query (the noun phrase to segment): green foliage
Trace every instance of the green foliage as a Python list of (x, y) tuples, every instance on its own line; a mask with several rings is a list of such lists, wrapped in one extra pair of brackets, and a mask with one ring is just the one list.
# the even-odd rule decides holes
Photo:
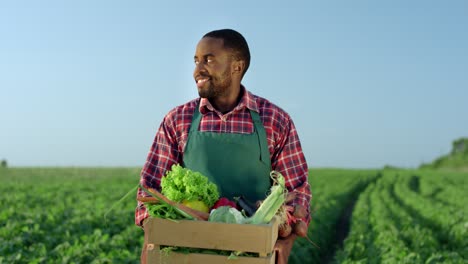
[[(392, 169), (380, 171), (367, 170), (312, 169), (309, 172), (313, 196), (311, 207), (312, 221), (309, 227), (308, 236), (314, 244), (302, 237), (296, 240), (289, 263), (325, 263), (332, 260), (336, 263), (465, 263), (468, 258), (467, 248), (468, 198), (466, 192), (468, 185), (468, 173), (433, 170), (412, 170)], [(123, 199), (105, 219), (103, 214), (139, 181), (139, 168), (95, 168), (9, 168), (0, 172), (0, 263), (138, 263), (143, 241), (143, 231), (134, 225), (135, 199)], [(353, 212), (350, 216), (350, 230), (342, 245), (338, 236), (338, 230), (342, 228), (343, 217), (348, 211)]]
[(212, 207), (219, 198), (219, 193), (216, 185), (208, 180), (208, 178), (200, 173), (182, 167), (178, 164), (174, 164), (162, 179), (161, 182), (162, 194), (173, 201), (179, 202), (196, 200), (201, 201), (209, 207)]
[(166, 203), (161, 203), (151, 204), (147, 203), (145, 205), (147, 209), (150, 216), (159, 218), (176, 220), (181, 219), (185, 219), (187, 218), (183, 215), (172, 206)]
[(454, 140), (452, 144), (452, 149), (451, 153), (452, 155), (456, 155), (459, 154), (463, 156), (468, 157), (468, 138), (459, 138), (461, 139)]
[(467, 173), (453, 173), (430, 171), (404, 170), (386, 170), (380, 178), (374, 183), (369, 185), (360, 195), (352, 216), (351, 231), (345, 241), (343, 249), (336, 255), (335, 262), (340, 263), (451, 263), (464, 263), (468, 256), (466, 249), (468, 245), (466, 224), (468, 220), (468, 199), (465, 194), (468, 182)]
[(460, 138), (453, 141), (452, 144), (452, 149), (450, 153), (442, 156), (436, 159), (432, 162), (427, 164), (423, 164), (419, 167), (422, 169), (447, 169), (464, 170), (468, 170), (468, 138)]
[(1, 168), (7, 168), (8, 167), (7, 160), (6, 159), (2, 159), (0, 165)]
[(360, 192), (379, 177), (378, 171), (374, 170), (356, 170), (334, 169), (311, 169), (309, 172), (309, 180), (313, 196), (311, 204), (312, 220), (309, 226), (308, 236), (314, 244), (311, 244), (306, 238), (298, 238), (294, 244), (293, 251), (288, 262), (295, 264), (310, 263), (324, 263), (332, 258), (334, 251), (339, 244), (338, 231), (341, 227), (340, 219), (348, 208), (352, 207), (354, 200), (359, 196)]
[(128, 190), (135, 186), (139, 179), (139, 169), (129, 169), (121, 168), (111, 169), (45, 168), (10, 168), (0, 172), (0, 263), (139, 263), (139, 257), (143, 240), (143, 231), (138, 227), (134, 225), (134, 212), (136, 205), (135, 199), (128, 199), (124, 201), (104, 219), (104, 215), (110, 206), (120, 199)]

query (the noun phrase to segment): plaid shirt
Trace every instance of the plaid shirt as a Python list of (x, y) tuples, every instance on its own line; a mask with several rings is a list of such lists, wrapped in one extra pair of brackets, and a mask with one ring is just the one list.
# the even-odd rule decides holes
[[(238, 105), (230, 112), (224, 115), (215, 109), (206, 98), (198, 98), (171, 110), (164, 118), (158, 130), (141, 173), (140, 185), (160, 190), (161, 177), (169, 170), (173, 164), (181, 163), (190, 128), (195, 107), (200, 103), (199, 110), (202, 115), (199, 130), (203, 132), (238, 133), (249, 134), (254, 133), (254, 126), (249, 109), (258, 112), (266, 132), (272, 168), (280, 173), (285, 177), (287, 190), (296, 192), (296, 198), (290, 205), (300, 204), (309, 210), (310, 206), (311, 194), (308, 178), (308, 166), (304, 157), (297, 132), (292, 120), (288, 114), (280, 108), (267, 100), (249, 92), (242, 86), (243, 96)], [(147, 210), (140, 201), (135, 211), (135, 224), (142, 226), (142, 221), (148, 217)], [(149, 195), (140, 189), (136, 192), (138, 197)], [(305, 221), (310, 222), (310, 214)]]

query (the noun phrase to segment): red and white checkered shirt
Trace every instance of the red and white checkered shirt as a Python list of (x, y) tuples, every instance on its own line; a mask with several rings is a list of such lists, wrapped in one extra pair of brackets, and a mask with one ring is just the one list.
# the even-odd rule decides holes
[[(265, 99), (252, 94), (242, 87), (243, 95), (238, 105), (230, 112), (223, 115), (213, 107), (206, 98), (198, 98), (172, 109), (164, 118), (158, 130), (141, 173), (140, 185), (160, 190), (161, 177), (169, 170), (173, 164), (181, 163), (190, 128), (195, 107), (200, 103), (199, 110), (202, 115), (199, 130), (203, 132), (238, 133), (249, 134), (254, 133), (254, 126), (249, 109), (258, 112), (266, 132), (272, 169), (281, 173), (285, 177), (287, 190), (296, 192), (296, 198), (291, 205), (300, 204), (309, 210), (311, 197), (310, 186), (308, 182), (308, 166), (304, 157), (298, 135), (293, 122), (289, 115), (282, 109)], [(143, 204), (139, 202), (135, 211), (135, 224), (142, 226), (142, 221), (148, 217), (148, 213)], [(139, 189), (136, 197), (149, 196), (143, 190)], [(310, 212), (306, 222), (310, 222)]]

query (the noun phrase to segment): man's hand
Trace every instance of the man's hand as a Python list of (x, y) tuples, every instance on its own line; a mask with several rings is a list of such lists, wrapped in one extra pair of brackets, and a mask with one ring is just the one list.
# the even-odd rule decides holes
[(286, 264), (288, 263), (288, 259), (295, 240), (297, 236), (293, 233), (287, 237), (283, 238), (279, 238), (276, 243), (274, 248), (276, 252), (276, 264)]
[(306, 217), (307, 212), (305, 208), (301, 205), (297, 205), (293, 207), (291, 206), (283, 206), (283, 210), (285, 213), (287, 219), (285, 223), (279, 226), (278, 235), (278, 239), (275, 245), (276, 257), (276, 264), (287, 264), (294, 242), (297, 236), (303, 237), (307, 236), (308, 227), (306, 223), (302, 219)]

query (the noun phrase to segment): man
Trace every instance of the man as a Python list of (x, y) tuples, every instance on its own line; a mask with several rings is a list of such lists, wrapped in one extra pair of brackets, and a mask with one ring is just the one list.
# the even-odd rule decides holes
[[(222, 196), (231, 198), (242, 195), (253, 201), (263, 199), (271, 185), (269, 175), (271, 170), (279, 171), (285, 178), (288, 191), (296, 193), (296, 197), (290, 204), (304, 206), (307, 211), (306, 224), (310, 221), (309, 205), (311, 196), (308, 180), (308, 168), (293, 121), (285, 111), (267, 100), (251, 93), (240, 83), (250, 64), (250, 53), (247, 43), (241, 34), (231, 29), (223, 29), (207, 33), (198, 43), (194, 57), (195, 67), (193, 75), (200, 97), (173, 109), (165, 116), (156, 135), (145, 164), (142, 170), (140, 182), (143, 186), (160, 189), (160, 179), (173, 164), (179, 163), (188, 168), (208, 176), (218, 187)], [(286, 263), (297, 234), (293, 234), (278, 241), (275, 248), (277, 252), (277, 263)], [(136, 224), (141, 226), (148, 215), (143, 205), (139, 203), (135, 215)], [(143, 191), (139, 190), (137, 196), (147, 196)]]

